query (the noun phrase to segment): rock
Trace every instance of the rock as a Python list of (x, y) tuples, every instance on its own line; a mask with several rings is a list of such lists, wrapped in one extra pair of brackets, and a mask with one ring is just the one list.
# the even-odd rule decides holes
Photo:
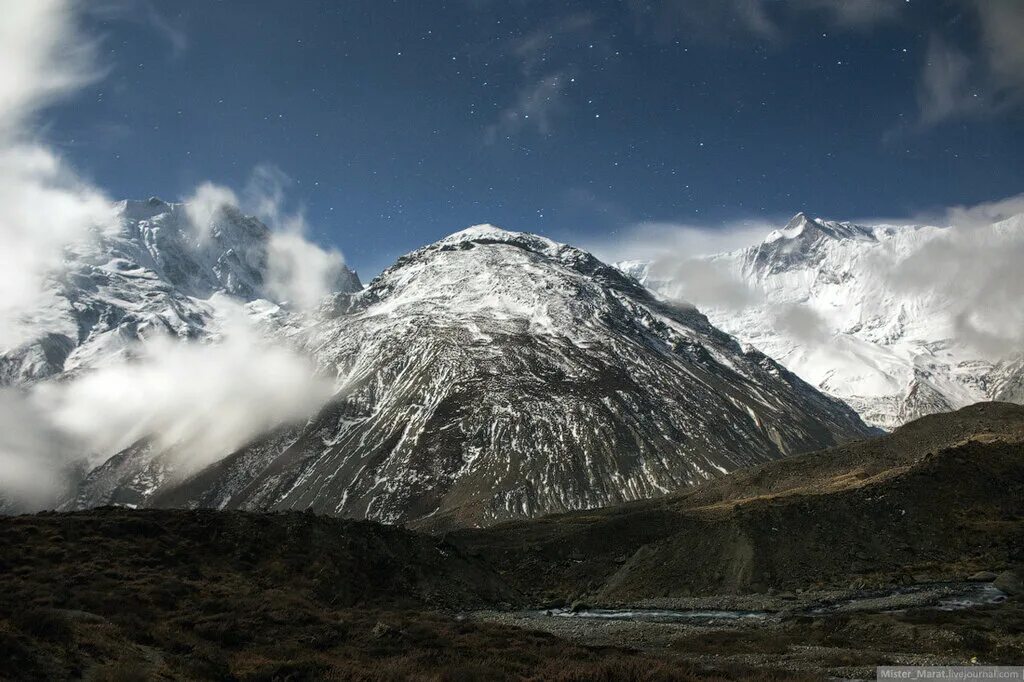
[(1016, 596), (1024, 594), (1024, 582), (1019, 574), (1015, 571), (1004, 571), (997, 576), (993, 582), (993, 586), (1005, 593), (1012, 596)]
[(378, 621), (372, 629), (371, 633), (374, 638), (391, 638), (401, 633), (398, 630), (392, 626), (382, 621)]
[(779, 599), (786, 600), (794, 600), (798, 597), (794, 593), (790, 592), (782, 592), (777, 595)]
[(581, 600), (576, 600), (571, 604), (570, 609), (571, 612), (576, 613), (587, 610), (591, 608), (587, 603)]
[(971, 582), (992, 582), (998, 577), (996, 573), (989, 571), (979, 571), (968, 577), (967, 580)]

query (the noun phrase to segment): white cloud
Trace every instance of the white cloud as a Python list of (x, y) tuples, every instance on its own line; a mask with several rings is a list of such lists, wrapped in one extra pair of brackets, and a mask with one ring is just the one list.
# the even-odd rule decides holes
[(825, 344), (832, 338), (832, 334), (825, 319), (809, 306), (805, 304), (792, 303), (774, 306), (769, 310), (771, 322), (775, 329), (796, 339), (808, 346), (817, 346)]
[(730, 222), (711, 226), (664, 222), (648, 222), (631, 225), (609, 239), (584, 241), (585, 247), (606, 262), (637, 261), (649, 263), (649, 279), (658, 283), (660, 292), (672, 298), (699, 306), (711, 306), (737, 310), (756, 304), (760, 299), (748, 286), (719, 264), (703, 257), (744, 248), (763, 239), (772, 229), (770, 223), (754, 220)]
[(63, 249), (71, 243), (88, 238), (91, 230), (112, 224), (113, 207), (103, 194), (77, 177), (51, 150), (39, 145), (0, 146), (0, 289), (0, 350), (16, 345), (24, 340), (21, 316), (40, 304), (46, 294), (46, 281), (61, 266)]
[[(922, 244), (908, 256), (890, 260), (880, 255), (870, 261), (878, 277), (884, 279), (893, 291), (936, 296), (948, 302), (944, 311), (959, 340), (996, 361), (1020, 354), (1024, 344), (1024, 271), (1019, 265), (1024, 261), (1024, 193), (1000, 200), (965, 206), (954, 206), (906, 218), (870, 219), (855, 221), (862, 224), (950, 226)], [(762, 294), (751, 290), (737, 275), (720, 266), (717, 261), (699, 258), (758, 244), (776, 224), (754, 221), (716, 226), (700, 226), (652, 223), (629, 227), (618, 238), (587, 246), (605, 261), (636, 260), (650, 262), (650, 277), (667, 296), (696, 305), (739, 311), (768, 304)], [(811, 307), (786, 305), (767, 310), (774, 328), (809, 345), (827, 344), (831, 339), (827, 323)]]
[(333, 290), (343, 267), (343, 259), (340, 253), (334, 250), (322, 248), (306, 239), (301, 231), (273, 232), (268, 247), (268, 269), (266, 284), (268, 292), (280, 301), (286, 301), (302, 309), (311, 309), (320, 303), (324, 297)]
[[(933, 292), (951, 301), (947, 313), (960, 339), (995, 360), (1021, 353), (1024, 342), (1024, 308), (1020, 303), (1024, 298), (1024, 270), (1019, 266), (1024, 260), (1024, 194), (1002, 200), (971, 206), (958, 206), (945, 210), (945, 221), (951, 228), (923, 245), (899, 264), (889, 264), (882, 274), (888, 278), (894, 290), (922, 293)], [(993, 229), (995, 223), (1002, 223), (1003, 229)]]
[(720, 265), (714, 262), (698, 258), (672, 257), (665, 255), (651, 262), (649, 278), (656, 282), (664, 282), (662, 293), (675, 299), (693, 304), (700, 307), (709, 306), (733, 310), (741, 310), (757, 303), (760, 299), (746, 284)]
[[(0, 391), (0, 496), (5, 502), (28, 508), (51, 505), (67, 483), (69, 471), (90, 456), (104, 457), (143, 437), (173, 456), (181, 474), (206, 465), (281, 423), (304, 418), (330, 397), (331, 383), (317, 378), (308, 360), (263, 338), (238, 311), (227, 304), (221, 308), (223, 337), (206, 344), (159, 337), (133, 347), (133, 360), (80, 373), (71, 380), (38, 385), (30, 392)], [(32, 126), (40, 109), (84, 86), (102, 73), (95, 65), (95, 42), (78, 32), (75, 12), (82, 6), (71, 0), (0, 0), (0, 207), (0, 350), (25, 341), (18, 321), (44, 303), (68, 246), (98, 237), (98, 230), (117, 228), (114, 207), (103, 192), (78, 176), (36, 133)], [(189, 216), (203, 231), (220, 205), (250, 204), (276, 229), (267, 260), (279, 262), (275, 287), (307, 305), (327, 277), (328, 265), (341, 257), (304, 242), (305, 223), (300, 212), (285, 212), (281, 178), (265, 170), (258, 172), (240, 203), (234, 192), (208, 183), (197, 188)]]
[(91, 82), (99, 72), (94, 63), (95, 44), (78, 33), (71, 3), (59, 0), (0, 0), (0, 127), (0, 309), (0, 349), (23, 341), (20, 316), (37, 304), (45, 291), (45, 278), (60, 265), (62, 250), (69, 244), (88, 237), (90, 230), (109, 223), (113, 208), (103, 193), (76, 175), (53, 150), (36, 140), (31, 124), (39, 109)]
[(55, 429), (85, 448), (92, 466), (140, 440), (147, 439), (158, 453), (171, 454), (177, 475), (184, 476), (214, 462), (280, 424), (305, 419), (331, 397), (332, 383), (316, 377), (309, 360), (260, 336), (242, 312), (227, 305), (221, 311), (225, 316), (222, 337), (211, 343), (188, 342), (161, 336), (139, 344), (129, 361), (100, 367), (71, 381), (40, 386), (32, 400), (49, 414)]
[(669, 222), (643, 222), (628, 226), (608, 238), (598, 239), (588, 238), (581, 240), (587, 249), (607, 262), (626, 260), (658, 261), (662, 259), (679, 260), (720, 253), (746, 247), (763, 239), (773, 228), (773, 223), (760, 219), (728, 222), (716, 225), (703, 225)]
[(277, 302), (286, 302), (300, 309), (311, 309), (335, 289), (344, 267), (344, 256), (336, 249), (321, 247), (308, 239), (309, 227), (301, 210), (288, 211), (286, 189), (292, 182), (288, 176), (274, 166), (263, 164), (255, 169), (240, 196), (230, 188), (204, 181), (185, 201), (190, 220), (199, 235), (207, 234), (212, 220), (225, 205), (256, 216), (272, 230), (267, 246), (267, 272), (265, 278), (265, 293)]
[(68, 482), (69, 445), (45, 418), (46, 413), (39, 410), (24, 393), (11, 388), (0, 388), (0, 506), (11, 510), (36, 509), (50, 505), (65, 491)]
[(79, 33), (70, 0), (0, 0), (0, 63), (3, 67), (0, 71), (0, 138), (10, 141), (26, 133), (26, 126), (38, 111), (58, 98), (73, 92), (98, 77), (101, 73), (95, 64), (96, 44)]
[(192, 194), (184, 199), (186, 211), (190, 222), (200, 242), (204, 241), (208, 236), (214, 220), (225, 207), (237, 208), (239, 204), (237, 196), (233, 190), (210, 182), (202, 182)]

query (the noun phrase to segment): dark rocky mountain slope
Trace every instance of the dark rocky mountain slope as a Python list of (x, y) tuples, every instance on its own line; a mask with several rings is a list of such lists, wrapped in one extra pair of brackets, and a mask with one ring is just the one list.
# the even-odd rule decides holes
[(309, 326), (306, 344), (322, 369), (337, 376), (337, 397), (308, 424), (279, 431), (188, 479), (153, 487), (161, 463), (130, 450), (92, 474), (78, 499), (79, 507), (108, 503), (263, 510), (308, 509), (342, 516), (439, 527), (474, 525), (655, 497), (745, 467), (873, 434), (845, 404), (826, 397), (759, 352), (743, 348), (693, 308), (667, 305), (629, 278), (582, 251), (538, 236), (482, 226), (460, 232), (404, 257), (356, 294), (337, 294)]
[(975, 572), (1024, 564), (1024, 407), (1003, 403), (981, 403), (953, 413), (923, 417), (884, 437), (774, 462), (733, 474), (688, 491), (654, 500), (452, 533), (447, 538), (472, 555), (484, 556), (500, 573), (540, 599), (580, 597), (603, 603), (632, 603), (643, 599), (729, 592), (746, 593), (774, 589), (901, 584), (905, 582), (963, 579)]

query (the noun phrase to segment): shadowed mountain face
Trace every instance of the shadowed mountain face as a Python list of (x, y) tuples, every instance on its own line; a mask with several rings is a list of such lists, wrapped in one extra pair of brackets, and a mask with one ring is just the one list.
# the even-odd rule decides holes
[(924, 581), (961, 580), (976, 572), (1024, 564), (1024, 407), (1003, 403), (982, 403), (951, 413), (924, 417), (885, 436), (743, 470), (683, 493), (612, 508), (498, 525), (488, 529), (458, 531), (447, 537), (469, 554), (486, 557), (501, 574), (538, 599), (577, 596), (603, 603), (631, 603), (651, 598), (778, 589), (847, 587), (850, 583), (882, 586)]
[(116, 502), (156, 506), (202, 506), (249, 509), (307, 509), (345, 516), (439, 527), (473, 525), (655, 497), (740, 468), (870, 435), (871, 431), (844, 403), (827, 398), (760, 353), (743, 349), (693, 308), (668, 306), (630, 279), (584, 252), (537, 236), (482, 226), (463, 231), (404, 257), (357, 294), (337, 294), (310, 323), (305, 343), (323, 371), (337, 375), (337, 398), (305, 425), (281, 430), (187, 480), (155, 485), (162, 461), (146, 458), (144, 447), (124, 452), (90, 475), (76, 503), (81, 507)]

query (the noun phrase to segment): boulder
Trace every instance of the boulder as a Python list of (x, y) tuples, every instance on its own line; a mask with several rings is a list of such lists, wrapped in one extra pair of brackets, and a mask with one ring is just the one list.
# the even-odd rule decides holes
[(997, 576), (993, 582), (994, 587), (1011, 596), (1016, 596), (1024, 594), (1024, 582), (1018, 572), (1014, 571), (1004, 571)]

